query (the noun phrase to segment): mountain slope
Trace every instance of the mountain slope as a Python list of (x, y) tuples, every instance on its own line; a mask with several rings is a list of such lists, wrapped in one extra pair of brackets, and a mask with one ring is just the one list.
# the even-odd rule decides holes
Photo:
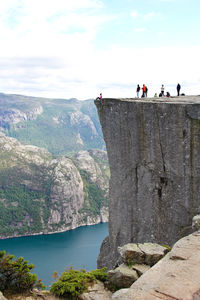
[(98, 150), (82, 151), (71, 157), (62, 156), (55, 159), (47, 150), (30, 145), (24, 145), (15, 139), (6, 136), (0, 132), (0, 238), (14, 236), (62, 231), (89, 224), (94, 224), (99, 222), (108, 220), (108, 204), (107, 200), (109, 171), (106, 151)]
[(0, 130), (4, 132), (7, 136), (14, 137), (23, 143), (30, 144), (45, 148), (54, 155), (60, 155), (72, 152), (76, 152), (81, 150), (94, 149), (105, 149), (105, 145), (95, 105), (94, 106), (93, 100), (80, 101), (76, 99), (71, 99), (67, 100), (63, 99), (56, 99), (40, 98), (17, 95), (9, 95), (0, 93)]

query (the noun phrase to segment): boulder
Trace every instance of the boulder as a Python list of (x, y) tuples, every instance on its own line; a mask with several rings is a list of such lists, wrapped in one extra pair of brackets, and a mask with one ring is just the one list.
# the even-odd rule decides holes
[[(137, 300), (183, 299), (186, 300), (200, 300), (200, 270), (199, 266), (200, 262), (200, 232), (196, 232), (179, 240), (174, 246), (171, 252), (168, 254), (148, 271), (144, 274), (135, 282), (133, 284), (129, 290), (123, 292), (123, 297), (120, 299), (126, 300), (132, 299)], [(112, 299), (119, 299), (116, 293), (112, 297)]]
[(133, 282), (135, 282), (138, 278), (139, 277), (136, 271), (124, 264), (121, 265), (115, 269), (108, 272), (108, 284), (114, 285), (117, 288), (127, 288), (131, 286)]
[(144, 254), (140, 249), (138, 246), (138, 244), (128, 243), (122, 247), (118, 247), (118, 251), (120, 254), (124, 262), (124, 263), (128, 264), (136, 262), (139, 264), (142, 263), (144, 263)]
[(165, 254), (169, 251), (166, 247), (159, 245), (155, 243), (146, 243), (142, 244), (140, 243), (136, 244), (132, 243), (129, 243), (122, 247), (119, 247), (118, 250), (123, 260), (126, 264), (135, 263), (142, 264), (146, 264), (150, 266), (152, 266), (165, 256)]
[(141, 264), (134, 264), (132, 267), (132, 269), (136, 271), (139, 277), (143, 275), (144, 273), (150, 269), (150, 266), (149, 265)]
[(111, 298), (112, 293), (106, 289), (105, 288), (102, 282), (98, 281), (97, 283), (92, 286), (88, 288), (88, 292), (83, 294), (79, 296), (79, 300), (110, 300)]
[[(120, 300), (124, 299), (124, 294), (126, 298), (128, 300), (133, 300), (132, 295), (130, 291), (130, 289), (121, 289), (119, 290), (112, 295), (111, 299), (114, 300)], [(129, 296), (130, 294), (130, 298)]]
[[(9, 295), (7, 298), (1, 298), (1, 296), (0, 295), (0, 300), (43, 300), (41, 299), (50, 300), (60, 300), (64, 298), (60, 297), (59, 297), (52, 294), (47, 290), (43, 291), (39, 291), (36, 289), (34, 289), (32, 293), (25, 293)], [(68, 300), (67, 298), (66, 300)]]
[(3, 295), (1, 291), (0, 294), (0, 300), (7, 300)]

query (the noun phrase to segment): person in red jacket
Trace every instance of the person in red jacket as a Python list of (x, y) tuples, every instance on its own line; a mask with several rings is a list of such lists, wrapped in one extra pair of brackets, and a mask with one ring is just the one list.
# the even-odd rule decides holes
[(145, 97), (146, 95), (146, 88), (145, 84), (143, 84), (142, 91), (143, 92), (142, 97)]

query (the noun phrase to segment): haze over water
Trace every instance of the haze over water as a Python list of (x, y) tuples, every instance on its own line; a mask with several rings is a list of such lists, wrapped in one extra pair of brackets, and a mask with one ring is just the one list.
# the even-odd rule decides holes
[(68, 267), (73, 266), (74, 269), (83, 268), (87, 270), (92, 270), (97, 268), (97, 259), (102, 241), (108, 234), (108, 222), (103, 224), (101, 224), (90, 226), (86, 226), (82, 227), (62, 233), (24, 237), (0, 240), (0, 250), (6, 250), (7, 253), (14, 254), (16, 258), (22, 256), (26, 260), (35, 265), (33, 273), (37, 273), (38, 279), (42, 279), (43, 282), (47, 287), (53, 282), (52, 275), (55, 270), (60, 274)]

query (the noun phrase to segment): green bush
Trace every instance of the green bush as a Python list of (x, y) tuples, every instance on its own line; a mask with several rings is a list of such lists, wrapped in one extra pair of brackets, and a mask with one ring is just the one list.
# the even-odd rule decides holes
[(90, 271), (90, 274), (94, 275), (97, 280), (104, 282), (107, 280), (108, 276), (106, 272), (106, 268), (105, 267), (101, 269), (95, 269), (97, 270)]
[(41, 288), (41, 289), (45, 288), (40, 279), (38, 282), (36, 274), (30, 273), (30, 271), (34, 268), (34, 264), (28, 264), (28, 261), (24, 260), (23, 256), (15, 260), (13, 260), (15, 255), (6, 255), (6, 251), (1, 251), (0, 254), (0, 290), (3, 292), (18, 292), (31, 290), (34, 287)]
[(70, 267), (70, 270), (65, 271), (60, 277), (57, 282), (53, 283), (50, 289), (51, 293), (52, 293), (58, 296), (71, 297), (71, 299), (77, 299), (77, 297), (81, 294), (88, 291), (88, 286), (89, 286), (95, 283), (97, 279), (102, 281), (106, 281), (107, 275), (105, 272), (106, 268), (101, 269), (92, 271), (91, 272), (87, 272), (84, 270), (79, 270), (81, 271), (71, 269)]

